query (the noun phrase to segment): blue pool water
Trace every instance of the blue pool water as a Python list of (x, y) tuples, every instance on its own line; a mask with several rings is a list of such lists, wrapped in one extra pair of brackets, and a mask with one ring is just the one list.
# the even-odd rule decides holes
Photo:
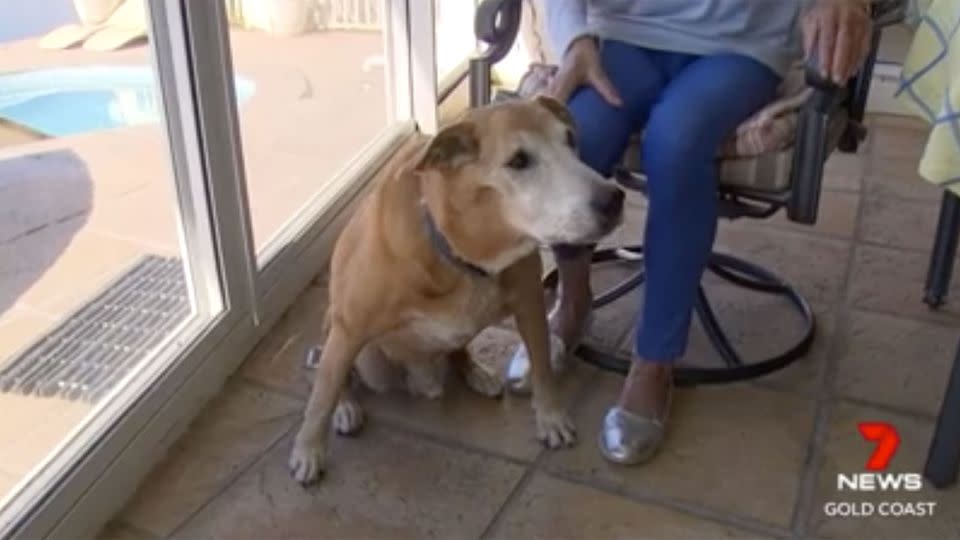
[[(159, 89), (151, 68), (144, 66), (86, 66), (75, 68), (64, 68), (19, 72), (0, 75), (0, 116), (50, 136), (62, 136), (113, 128), (157, 123), (161, 117)], [(255, 85), (249, 80), (238, 76), (235, 83), (238, 102), (243, 102), (255, 92)]]

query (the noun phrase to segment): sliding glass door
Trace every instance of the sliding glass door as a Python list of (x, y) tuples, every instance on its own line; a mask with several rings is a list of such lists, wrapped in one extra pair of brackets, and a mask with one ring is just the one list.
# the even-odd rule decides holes
[(0, 538), (87, 537), (121, 506), (143, 476), (326, 261), (346, 209), (390, 154), (419, 127), (428, 133), (436, 128), (437, 67), (432, 37), (413, 28), (433, 28), (434, 10), (428, 2), (389, 0), (38, 0), (27, 11), (11, 0), (0, 0), (0, 503)]
[(184, 351), (219, 322), (240, 314), (223, 283), (206, 177), (197, 150), (193, 97), (184, 67), (183, 40), (168, 20), (151, 21), (145, 4), (133, 0), (104, 7), (102, 13), (78, 10), (82, 2), (47, 0), (28, 9), (0, 1), (0, 278), (0, 499), (2, 506), (1, 530), (21, 523), (77, 463), (79, 457), (91, 451), (156, 378), (184, 358)]

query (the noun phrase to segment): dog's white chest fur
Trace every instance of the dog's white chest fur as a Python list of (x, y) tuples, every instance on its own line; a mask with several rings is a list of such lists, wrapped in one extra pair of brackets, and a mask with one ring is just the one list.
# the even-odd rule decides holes
[(447, 309), (442, 312), (417, 312), (407, 328), (407, 333), (428, 348), (436, 350), (453, 350), (463, 347), (483, 329), (497, 322), (504, 316), (505, 310), (504, 297), (498, 284), (492, 281), (477, 279), (470, 288), (458, 293), (451, 304), (455, 309)]

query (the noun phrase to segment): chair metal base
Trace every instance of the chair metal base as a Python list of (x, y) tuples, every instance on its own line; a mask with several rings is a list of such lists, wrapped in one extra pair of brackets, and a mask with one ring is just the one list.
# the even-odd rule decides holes
[[(804, 326), (802, 338), (785, 352), (759, 362), (745, 363), (731, 343), (717, 318), (703, 287), (699, 287), (695, 311), (711, 343), (725, 364), (715, 368), (679, 367), (674, 370), (674, 383), (679, 386), (727, 383), (757, 378), (784, 368), (806, 354), (813, 342), (815, 331), (815, 318), (809, 303), (794, 289), (773, 273), (759, 266), (726, 254), (712, 253), (707, 266), (709, 271), (728, 282), (749, 290), (786, 297), (803, 318)], [(593, 264), (599, 264), (619, 261), (637, 265), (638, 269), (634, 275), (594, 298), (593, 309), (600, 309), (639, 287), (644, 281), (643, 246), (622, 247), (594, 251)], [(630, 358), (595, 348), (582, 343), (575, 353), (585, 361), (605, 370), (626, 374), (630, 366)], [(556, 287), (559, 273), (555, 270), (546, 276), (544, 283), (546, 287)]]

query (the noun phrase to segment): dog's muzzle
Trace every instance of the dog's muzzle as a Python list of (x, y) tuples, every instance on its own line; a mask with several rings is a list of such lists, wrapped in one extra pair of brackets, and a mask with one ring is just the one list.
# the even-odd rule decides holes
[(625, 192), (618, 187), (609, 186), (595, 192), (590, 202), (590, 206), (597, 216), (602, 228), (606, 230), (611, 229), (620, 223), (623, 213), (625, 197)]

